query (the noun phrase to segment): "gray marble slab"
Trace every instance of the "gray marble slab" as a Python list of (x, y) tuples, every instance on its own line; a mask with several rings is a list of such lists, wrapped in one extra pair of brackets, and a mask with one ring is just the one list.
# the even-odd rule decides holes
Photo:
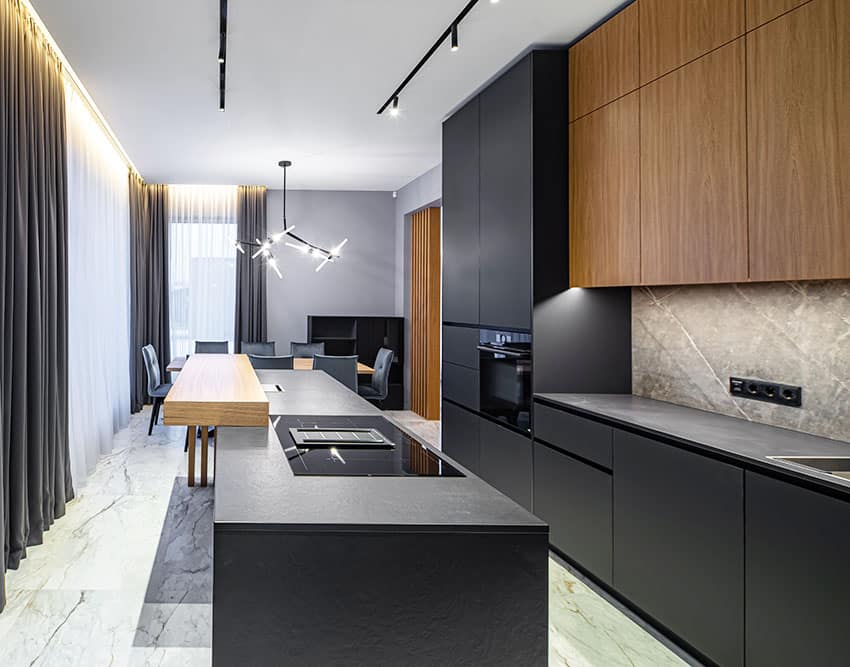
[(769, 456), (850, 456), (850, 443), (807, 434), (656, 400), (630, 395), (606, 394), (545, 394), (536, 394), (535, 398), (586, 416), (598, 418), (615, 425), (637, 428), (651, 435), (660, 436), (734, 459), (775, 471), (850, 495), (850, 482), (829, 474), (767, 458)]
[[(459, 465), (467, 476), (462, 478), (328, 477), (294, 476), (273, 428), (219, 428), (216, 459), (215, 496), (215, 529), (326, 530), (477, 532), (484, 531), (547, 532), (547, 525)], [(260, 371), (261, 383), (280, 385), (284, 391), (270, 394), (270, 414), (295, 415), (381, 415), (379, 410), (324, 373), (296, 371)]]

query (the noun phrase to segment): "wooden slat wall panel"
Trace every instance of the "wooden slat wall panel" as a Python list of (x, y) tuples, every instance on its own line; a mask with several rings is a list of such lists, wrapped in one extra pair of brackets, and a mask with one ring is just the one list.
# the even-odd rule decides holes
[(440, 304), (441, 256), (440, 210), (435, 207), (415, 212), (412, 217), (411, 252), (411, 410), (427, 419), (440, 419), (440, 335), (441, 313)]

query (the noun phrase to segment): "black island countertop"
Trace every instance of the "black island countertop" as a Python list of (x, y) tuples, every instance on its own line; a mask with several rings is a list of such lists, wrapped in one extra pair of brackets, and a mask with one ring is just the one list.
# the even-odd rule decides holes
[(850, 498), (850, 481), (823, 472), (770, 458), (776, 456), (850, 457), (850, 443), (817, 436), (657, 400), (624, 394), (589, 394), (541, 393), (534, 396), (541, 402), (566, 409), (574, 413), (621, 427), (634, 429), (687, 446), (694, 447), (745, 464), (749, 464), (846, 494)]
[[(215, 497), (215, 524), (222, 525), (290, 529), (294, 527), (335, 530), (341, 527), (381, 530), (422, 530), (430, 528), (475, 531), (546, 532), (547, 525), (449, 458), (441, 454), (464, 473), (465, 477), (361, 477), (297, 476), (292, 472), (274, 428), (229, 427), (219, 429), (216, 458)], [(262, 384), (278, 384), (284, 391), (268, 394), (270, 415), (351, 416), (382, 416), (381, 411), (322, 372), (262, 370), (257, 373)]]

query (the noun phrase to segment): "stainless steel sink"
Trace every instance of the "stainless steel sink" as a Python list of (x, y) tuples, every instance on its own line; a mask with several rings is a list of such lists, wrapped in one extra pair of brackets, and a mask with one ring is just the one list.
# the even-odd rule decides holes
[(848, 480), (850, 480), (850, 457), (823, 457), (801, 456), (768, 456), (767, 458), (817, 470), (823, 472)]

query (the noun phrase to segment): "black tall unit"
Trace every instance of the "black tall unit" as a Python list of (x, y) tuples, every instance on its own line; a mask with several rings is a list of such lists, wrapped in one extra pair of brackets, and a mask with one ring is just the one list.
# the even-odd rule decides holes
[[(378, 350), (383, 346), (395, 352), (389, 378), (389, 394), (383, 405), (385, 410), (403, 410), (404, 394), (404, 317), (350, 316), (324, 316), (310, 315), (307, 322), (309, 342), (324, 342), (326, 354), (338, 356), (358, 355), (359, 361), (372, 367), (376, 360)], [(370, 377), (362, 376), (359, 382), (370, 382)]]
[(631, 293), (629, 288), (569, 290), (568, 193), (567, 50), (531, 51), (443, 123), (443, 410), (442, 445), (445, 452), (456, 457), (502, 491), (528, 507), (534, 506), (534, 451), (528, 434), (522, 436), (481, 414), (478, 403), (480, 373), (477, 348), (481, 328), (532, 334), (532, 387), (534, 392), (576, 392), (631, 393)]

